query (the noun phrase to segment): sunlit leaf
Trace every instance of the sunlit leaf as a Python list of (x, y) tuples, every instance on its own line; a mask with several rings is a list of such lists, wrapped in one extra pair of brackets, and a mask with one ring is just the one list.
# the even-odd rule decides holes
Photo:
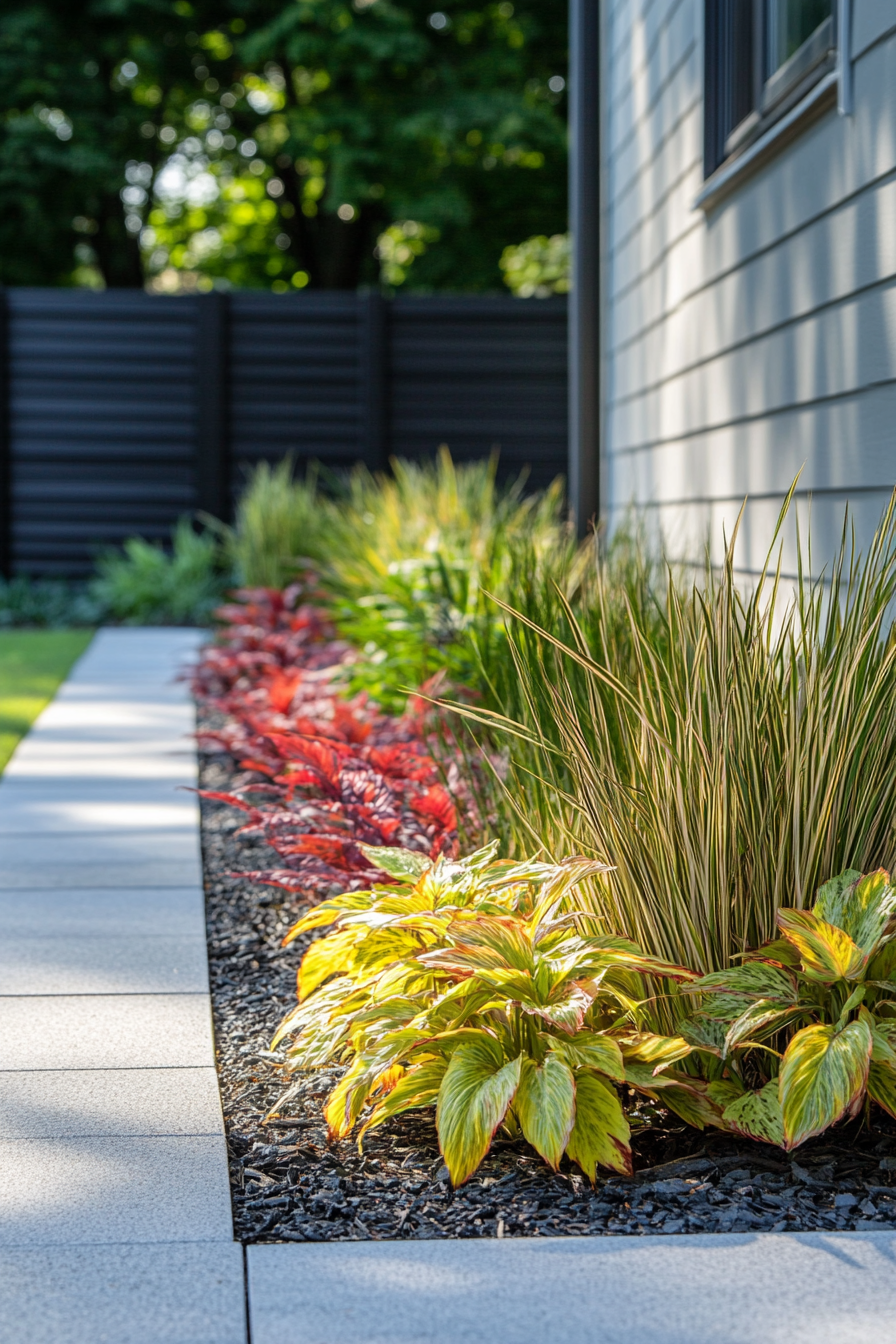
[(399, 847), (366, 845), (362, 843), (358, 847), (373, 866), (394, 877), (415, 879), (420, 877), (432, 868), (432, 860), (424, 854)]
[(861, 975), (866, 963), (866, 955), (844, 931), (819, 919), (808, 911), (787, 909), (777, 911), (777, 921), (785, 936), (797, 949), (800, 955), (804, 974), (810, 978), (826, 984), (838, 979), (854, 979)]
[(519, 1085), (522, 1057), (504, 1063), (499, 1047), (484, 1038), (460, 1045), (452, 1055), (439, 1092), (436, 1119), (440, 1147), (453, 1184), (457, 1187), (469, 1178), (482, 1161)]
[(618, 1097), (612, 1086), (589, 1072), (578, 1072), (576, 1076), (576, 1095), (575, 1120), (567, 1145), (567, 1152), (570, 1158), (579, 1165), (592, 1184), (596, 1181), (596, 1167), (600, 1165), (625, 1174), (631, 1174), (632, 1166), (630, 1143), (630, 1129)]
[(448, 1064), (447, 1059), (436, 1057), (412, 1065), (391, 1090), (374, 1108), (359, 1132), (359, 1144), (368, 1130), (408, 1110), (418, 1109), (435, 1104)]
[(862, 1100), (867, 1080), (872, 1046), (872, 1032), (866, 1021), (857, 1019), (838, 1031), (834, 1026), (820, 1024), (807, 1027), (798, 1032), (789, 1043), (783, 1059), (779, 1079), (779, 1094), (784, 1121), (785, 1147), (790, 1150), (814, 1135), (822, 1132)]
[(813, 913), (823, 920), (844, 930), (867, 955), (873, 953), (896, 910), (896, 889), (891, 885), (890, 876), (885, 870), (881, 869), (864, 876), (854, 870), (849, 870), (820, 888)]
[(557, 1169), (570, 1136), (576, 1111), (576, 1089), (573, 1072), (557, 1052), (549, 1051), (541, 1065), (528, 1058), (522, 1060), (519, 1084), (513, 1105), (524, 1136), (552, 1168)]

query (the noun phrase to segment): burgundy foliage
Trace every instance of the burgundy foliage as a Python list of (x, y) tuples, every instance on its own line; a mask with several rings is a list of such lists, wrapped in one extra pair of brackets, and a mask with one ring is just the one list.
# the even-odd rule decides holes
[(193, 688), (200, 705), (224, 715), (224, 727), (199, 733), (203, 748), (227, 752), (242, 771), (230, 792), (203, 794), (241, 809), (249, 819), (238, 834), (263, 838), (282, 860), (282, 868), (250, 874), (253, 879), (319, 897), (333, 889), (358, 889), (386, 876), (370, 866), (358, 844), (400, 846), (430, 855), (455, 854), (457, 843), (456, 806), (427, 747), (424, 701), (412, 696), (402, 717), (387, 715), (363, 694), (349, 699), (343, 690), (346, 668), (360, 655), (338, 638), (307, 587), (297, 584), (285, 590), (245, 589), (216, 614), (222, 624), (217, 643), (206, 648), (193, 676)]

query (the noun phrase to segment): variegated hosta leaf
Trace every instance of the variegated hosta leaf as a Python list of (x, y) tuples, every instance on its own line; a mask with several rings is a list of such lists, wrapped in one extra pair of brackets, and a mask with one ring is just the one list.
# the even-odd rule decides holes
[(282, 945), (286, 946), (300, 936), (319, 927), (324, 927), (337, 921), (348, 911), (357, 911), (369, 909), (373, 905), (374, 899), (373, 893), (369, 891), (345, 893), (337, 897), (319, 904), (299, 919), (289, 930), (282, 941)]
[(866, 977), (869, 982), (882, 983), (892, 993), (896, 993), (896, 938), (882, 944), (870, 960), (866, 970)]
[(722, 1058), (726, 1058), (731, 1052), (750, 1038), (758, 1034), (759, 1040), (769, 1033), (763, 1030), (769, 1028), (776, 1029), (797, 1017), (805, 1010), (801, 1006), (769, 1000), (760, 1000), (749, 1005), (729, 1027), (724, 1039)]
[(886, 1063), (876, 1061), (873, 1056), (868, 1075), (867, 1090), (868, 1094), (872, 1099), (892, 1116), (896, 1119), (896, 1071)]
[(571, 1036), (576, 1034), (581, 1028), (586, 1014), (592, 1003), (591, 997), (576, 985), (570, 985), (563, 993), (552, 998), (550, 1002), (542, 1004), (520, 1000), (523, 1010), (528, 1014), (536, 1016), (550, 1023)]
[(726, 1026), (724, 1022), (701, 1014), (697, 1014), (684, 1022), (681, 1026), (682, 1037), (695, 1049), (703, 1050), (721, 1057), (724, 1049)]
[(862, 877), (861, 871), (848, 869), (829, 880), (817, 889), (815, 902), (812, 908), (812, 913), (825, 922), (839, 927), (852, 934), (843, 922), (843, 915), (851, 893), (856, 884)]
[(631, 1032), (617, 1037), (618, 1043), (624, 1058), (643, 1062), (651, 1065), (656, 1069), (660, 1069), (688, 1056), (692, 1052), (693, 1046), (681, 1035), (671, 1037), (645, 1032)]
[(682, 992), (688, 994), (717, 994), (741, 996), (747, 999), (759, 999), (774, 998), (784, 1001), (795, 1001), (797, 996), (796, 979), (789, 972), (767, 961), (757, 959), (700, 977), (682, 988)]
[[(867, 1013), (867, 1019), (872, 1032), (872, 1062), (885, 1064), (896, 1073), (896, 1020), (879, 1021)], [(861, 1015), (865, 1017), (867, 1010), (863, 1010)]]
[(461, 1045), (453, 1053), (439, 1092), (436, 1121), (441, 1150), (453, 1184), (459, 1186), (477, 1169), (487, 1152), (493, 1137), (517, 1091), (522, 1063), (520, 1056), (505, 1064), (499, 1046), (484, 1036)]
[(359, 847), (371, 864), (382, 871), (396, 878), (417, 879), (432, 868), (432, 861), (425, 854), (397, 847), (373, 846), (361, 843)]
[(728, 1128), (742, 1135), (778, 1146), (785, 1146), (783, 1118), (778, 1093), (778, 1079), (768, 1082), (759, 1092), (747, 1092), (729, 1103), (724, 1109), (723, 1120)]
[(630, 1175), (632, 1168), (630, 1142), (630, 1129), (618, 1097), (611, 1085), (587, 1071), (576, 1073), (576, 1095), (575, 1120), (567, 1145), (567, 1152), (570, 1158), (578, 1164), (592, 1183), (596, 1181), (596, 1167), (600, 1165)]
[(320, 985), (332, 975), (347, 972), (351, 967), (358, 935), (352, 930), (335, 932), (313, 943), (304, 956), (298, 974), (298, 988), (300, 1000), (304, 1000)]
[(576, 1108), (576, 1090), (573, 1072), (557, 1052), (549, 1051), (541, 1066), (528, 1057), (522, 1060), (519, 1085), (513, 1105), (524, 1136), (554, 1170), (558, 1168), (573, 1125)]
[(814, 1135), (822, 1132), (861, 1102), (867, 1082), (872, 1046), (871, 1029), (866, 1021), (858, 1019), (838, 1030), (832, 1025), (821, 1024), (807, 1027), (798, 1032), (789, 1043), (783, 1059), (779, 1079), (779, 1095), (784, 1122), (785, 1146), (789, 1151)]
[(799, 951), (804, 974), (811, 979), (824, 983), (832, 983), (838, 979), (854, 980), (862, 974), (867, 960), (865, 954), (843, 930), (820, 919), (806, 910), (784, 909), (777, 912), (777, 922), (785, 936)]
[(358, 1141), (360, 1145), (364, 1135), (368, 1130), (408, 1110), (421, 1108), (435, 1104), (448, 1064), (447, 1058), (434, 1057), (412, 1064), (387, 1095), (377, 1103), (359, 1132)]
[(619, 1045), (613, 1038), (594, 1032), (585, 1031), (567, 1039), (557, 1039), (552, 1042), (552, 1049), (574, 1069), (587, 1068), (595, 1069), (618, 1081), (624, 1081), (624, 1067), (622, 1053)]
[(708, 1083), (706, 1089), (707, 1095), (714, 1104), (720, 1107), (722, 1111), (733, 1102), (745, 1095), (745, 1089), (739, 1081), (733, 1078), (714, 1080)]
[(744, 962), (761, 961), (777, 963), (786, 969), (794, 969), (799, 968), (800, 962), (798, 953), (794, 946), (785, 938), (777, 938), (761, 945), (758, 949), (745, 954)]
[(709, 1095), (706, 1082), (671, 1070), (655, 1073), (648, 1064), (626, 1063), (625, 1080), (633, 1087), (660, 1101), (689, 1124), (701, 1130), (708, 1125), (723, 1128), (722, 1109)]
[(819, 890), (813, 913), (829, 923), (843, 929), (867, 955), (873, 953), (896, 910), (896, 891), (891, 884), (889, 873), (881, 869), (864, 876), (850, 870), (826, 884)]
[(341, 1138), (351, 1131), (373, 1087), (377, 1073), (363, 1057), (357, 1057), (350, 1068), (330, 1094), (324, 1110), (330, 1137)]

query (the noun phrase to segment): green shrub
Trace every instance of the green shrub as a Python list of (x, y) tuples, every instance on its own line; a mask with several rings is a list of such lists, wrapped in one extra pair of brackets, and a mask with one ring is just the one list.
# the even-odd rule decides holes
[(0, 627), (47, 627), (90, 626), (100, 623), (105, 613), (102, 604), (91, 595), (86, 585), (58, 580), (43, 580), (20, 576), (8, 581), (0, 580)]
[(90, 586), (91, 595), (113, 618), (126, 624), (203, 624), (209, 620), (214, 609), (220, 602), (227, 584), (227, 575), (221, 571), (218, 542), (212, 532), (196, 533), (188, 518), (182, 518), (172, 531), (171, 551), (166, 551), (161, 545), (136, 538), (127, 540), (121, 550), (107, 552), (97, 562), (97, 574)]

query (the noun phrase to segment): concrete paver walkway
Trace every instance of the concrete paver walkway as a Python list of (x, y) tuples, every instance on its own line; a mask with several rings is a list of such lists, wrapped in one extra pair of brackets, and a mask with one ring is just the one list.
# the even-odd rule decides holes
[(892, 1344), (896, 1339), (896, 1233), (676, 1236), (265, 1245), (248, 1248), (246, 1283), (242, 1248), (233, 1243), (225, 1148), (213, 1053), (196, 801), (177, 787), (196, 783), (192, 706), (174, 674), (199, 642), (195, 631), (102, 631), (16, 753), (0, 783), (0, 1344), (402, 1344)]
[(178, 787), (197, 784), (192, 709), (187, 689), (172, 678), (198, 643), (197, 631), (102, 631), (16, 752), (0, 784), (0, 1339), (11, 1344), (125, 1344), (245, 1344), (242, 1250), (233, 1243), (225, 1147), (213, 1056), (196, 799)]

